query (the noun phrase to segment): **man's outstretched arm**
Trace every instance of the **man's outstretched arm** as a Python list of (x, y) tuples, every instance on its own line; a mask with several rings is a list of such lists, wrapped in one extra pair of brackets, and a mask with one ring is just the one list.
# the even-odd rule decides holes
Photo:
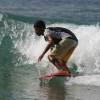
[(48, 36), (48, 43), (42, 54), (39, 56), (38, 61), (38, 62), (41, 61), (41, 60), (45, 54), (50, 48), (54, 43), (53, 40), (54, 39), (50, 36)]

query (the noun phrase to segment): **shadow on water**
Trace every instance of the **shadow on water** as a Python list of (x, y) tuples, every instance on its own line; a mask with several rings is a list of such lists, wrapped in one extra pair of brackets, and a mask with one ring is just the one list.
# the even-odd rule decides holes
[(50, 80), (46, 83), (42, 83), (40, 84), (42, 91), (46, 91), (43, 93), (45, 94), (46, 92), (47, 98), (46, 100), (66, 100), (66, 97), (67, 93), (65, 83), (65, 78), (64, 80), (61, 76), (61, 78), (55, 78)]
[(0, 47), (0, 100), (7, 100), (9, 96), (10, 98), (11, 96), (11, 91), (10, 93), (11, 89), (10, 91), (11, 87), (10, 89), (11, 77), (11, 72), (13, 69), (14, 65), (13, 60), (14, 56), (13, 52), (10, 51), (13, 50), (13, 46), (14, 47), (11, 39), (9, 35), (6, 35), (2, 40)]
[(12, 64), (12, 62), (11, 62), (13, 58), (12, 56), (13, 56), (11, 52), (12, 48), (13, 48), (13, 44), (11, 39), (10, 36), (6, 35), (3, 39), (0, 46), (0, 65), (3, 65), (4, 66)]

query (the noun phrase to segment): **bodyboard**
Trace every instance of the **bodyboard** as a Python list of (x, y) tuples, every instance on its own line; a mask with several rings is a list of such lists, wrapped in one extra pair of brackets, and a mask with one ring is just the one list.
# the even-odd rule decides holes
[(55, 86), (59, 85), (57, 86), (62, 86), (66, 83), (64, 82), (68, 80), (68, 77), (65, 75), (59, 75), (61, 74), (57, 75), (49, 74), (44, 76), (43, 76), (39, 78), (41, 86), (42, 85), (47, 85), (45, 84), (53, 85), (57, 85)]

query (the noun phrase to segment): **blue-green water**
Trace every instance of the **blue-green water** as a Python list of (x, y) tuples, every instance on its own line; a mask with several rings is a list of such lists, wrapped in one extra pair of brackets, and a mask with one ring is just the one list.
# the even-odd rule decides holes
[[(16, 0), (9, 0), (11, 1), (4, 0), (0, 0), (0, 100), (90, 100), (99, 100), (100, 96), (99, 97), (100, 87), (100, 47), (99, 42), (100, 44), (100, 27), (99, 23), (100, 17), (99, 19), (100, 13), (100, 0)], [(37, 63), (37, 59), (45, 47), (47, 43), (44, 41), (43, 37), (37, 37), (34, 32), (33, 26), (34, 22), (39, 19), (46, 21), (47, 26), (59, 26), (67, 28), (71, 30), (75, 33), (79, 40), (79, 44), (75, 51), (69, 60), (68, 65), (71, 69), (75, 69), (74, 67), (78, 66), (78, 70), (77, 68), (76, 71), (82, 73), (83, 76), (79, 76), (71, 79), (65, 82), (63, 86), (59, 84), (53, 84), (52, 86), (44, 85), (41, 86), (38, 78), (41, 74), (50, 73), (56, 70), (47, 60), (47, 54), (44, 58), (41, 63)]]
[(58, 22), (62, 22), (81, 24), (95, 24), (99, 22), (100, 20), (100, 16), (99, 18), (100, 14), (99, 12), (100, 10), (100, 1), (98, 0), (83, 0), (85, 1), (81, 0), (74, 0), (76, 1), (72, 0), (28, 0), (30, 1), (24, 0), (11, 0), (9, 1), (5, 0), (1, 0), (0, 3), (0, 11), (3, 12), (11, 13), (12, 14), (24, 16), (31, 17), (34, 19), (31, 20), (35, 20), (34, 18), (39, 19), (42, 18), (49, 22), (54, 22), (52, 23)]

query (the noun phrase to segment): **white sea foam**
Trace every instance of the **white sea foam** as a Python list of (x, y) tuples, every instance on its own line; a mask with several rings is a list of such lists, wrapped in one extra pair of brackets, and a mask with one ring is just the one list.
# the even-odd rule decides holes
[[(100, 31), (100, 26), (98, 25), (82, 25), (68, 24), (62, 23), (64, 24), (55, 23), (57, 24), (47, 25), (50, 26), (57, 26), (64, 27), (69, 29), (73, 32), (74, 32), (77, 37), (79, 41), (79, 43), (73, 54), (69, 60), (68, 65), (69, 67), (73, 65), (71, 64), (76, 64), (74, 65), (78, 66), (78, 71), (84, 73), (84, 75), (89, 74), (95, 74), (100, 73), (100, 44), (99, 46), (100, 40), (100, 35), (99, 37)], [(16, 40), (13, 41), (15, 45), (21, 53), (27, 57), (28, 59), (26, 63), (36, 63), (36, 66), (42, 66), (38, 68), (41, 70), (45, 70), (46, 68), (46, 71), (50, 72), (54, 69), (52, 67), (48, 67), (48, 63), (49, 65), (47, 58), (47, 53), (44, 57), (41, 63), (37, 63), (37, 60), (39, 56), (40, 56), (47, 44), (47, 42), (45, 42), (44, 37), (41, 36), (41, 37), (36, 36), (33, 27), (33, 25), (25, 24), (22, 23), (22, 26), (21, 24), (17, 24), (21, 26), (20, 27), (16, 26), (13, 25), (12, 28), (10, 28), (13, 33), (12, 36), (12, 38), (15, 37)], [(74, 79), (74, 82), (77, 83), (77, 82), (82, 83), (82, 79), (86, 79), (87, 83), (85, 84), (91, 83), (96, 80), (97, 81), (97, 78), (100, 76), (92, 76), (92, 78), (89, 76), (81, 76), (83, 77), (78, 77)], [(90, 78), (90, 81), (87, 81), (88, 78)], [(99, 82), (97, 82), (97, 84), (99, 84)], [(17, 33), (17, 34), (14, 33), (18, 32)], [(16, 39), (17, 36), (18, 39)], [(96, 82), (95, 83), (92, 84), (96, 84)], [(51, 64), (50, 66), (52, 66)]]
[[(100, 35), (99, 37), (100, 31), (100, 26), (98, 25), (83, 25), (67, 24), (62, 23), (64, 24), (55, 23), (57, 24), (47, 25), (50, 26), (57, 26), (64, 27), (69, 29), (73, 32), (74, 32), (77, 37), (79, 41), (79, 43), (73, 54), (69, 60), (68, 64), (69, 66), (70, 67), (72, 63), (73, 63), (78, 66), (78, 70), (79, 72), (88, 73), (100, 73), (100, 44), (99, 46), (100, 40)], [(27, 27), (27, 24), (22, 32), (23, 35), (26, 31), (27, 33), (27, 35), (23, 43), (23, 40), (20, 40), (20, 45), (17, 44), (19, 43), (16, 43), (19, 50), (22, 54), (26, 55), (29, 59), (28, 63), (29, 62), (32, 63), (36, 63), (39, 56), (43, 51), (47, 44), (44, 40), (44, 38), (43, 37), (39, 37), (35, 35), (33, 28), (33, 26), (29, 25)], [(47, 54), (46, 54), (42, 61), (43, 62), (39, 65), (45, 66), (46, 65), (46, 67), (48, 62), (47, 58)], [(46, 61), (46, 64), (45, 63)]]
[(68, 82), (67, 80), (66, 85), (73, 85), (74, 84), (79, 85), (83, 85), (96, 86), (100, 86), (100, 82), (99, 78), (100, 80), (100, 75), (85, 75), (83, 76), (78, 76), (74, 78), (71, 78)]

